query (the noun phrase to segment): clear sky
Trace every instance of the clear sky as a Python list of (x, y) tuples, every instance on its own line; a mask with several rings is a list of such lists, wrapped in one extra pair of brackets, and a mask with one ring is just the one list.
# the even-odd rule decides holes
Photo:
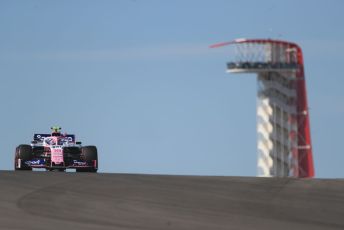
[(344, 81), (342, 65), (344, 60), (344, 1), (307, 1), (291, 0), (287, 1), (265, 0), (255, 1), (203, 0), (176, 0), (172, 1), (148, 0), (92, 0), (39, 1), (0, 0), (0, 103), (1, 107), (0, 160), (0, 169), (12, 169), (14, 148), (20, 143), (30, 143), (33, 133), (48, 133), (51, 125), (60, 125), (66, 133), (75, 133), (84, 144), (95, 144), (99, 149), (100, 172), (256, 176), (256, 79), (254, 75), (233, 75), (225, 73), (225, 63), (231, 59), (229, 48), (209, 49), (209, 45), (238, 38), (274, 38), (296, 42), (303, 48), (310, 112), (312, 137), (316, 176), (333, 178), (344, 177), (344, 134)]

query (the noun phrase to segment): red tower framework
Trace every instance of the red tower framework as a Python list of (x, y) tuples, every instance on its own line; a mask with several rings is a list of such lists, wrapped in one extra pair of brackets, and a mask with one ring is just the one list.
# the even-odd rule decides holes
[(302, 50), (297, 44), (285, 41), (266, 39), (238, 39), (233, 41), (212, 45), (211, 48), (215, 48), (233, 44), (236, 53), (234, 61), (227, 63), (227, 71), (233, 73), (257, 73), (258, 77), (257, 122), (258, 141), (257, 143), (258, 153), (258, 176), (273, 176), (314, 177), (314, 170), (311, 141), (309, 116)]

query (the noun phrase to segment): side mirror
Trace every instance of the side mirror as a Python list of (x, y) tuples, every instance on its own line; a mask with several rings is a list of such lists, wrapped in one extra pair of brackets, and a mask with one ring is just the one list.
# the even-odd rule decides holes
[(76, 144), (79, 145), (83, 144), (81, 143), (83, 142), (78, 142), (77, 140)]
[(37, 144), (37, 142), (38, 141), (34, 140), (30, 142), (33, 144)]

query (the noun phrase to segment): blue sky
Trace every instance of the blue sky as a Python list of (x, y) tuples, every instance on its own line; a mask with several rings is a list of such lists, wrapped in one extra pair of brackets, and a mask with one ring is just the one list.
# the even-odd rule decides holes
[(87, 1), (32, 1), (0, 0), (0, 102), (1, 106), (0, 169), (12, 169), (14, 147), (21, 143), (28, 143), (35, 132), (48, 132), (51, 125), (61, 125), (66, 132), (75, 134), (85, 144), (98, 145), (101, 172), (256, 176), (256, 81), (254, 75), (232, 75), (225, 73), (225, 63), (231, 59), (230, 48), (208, 49), (210, 44), (240, 38), (272, 38), (293, 41), (301, 46), (304, 52), (316, 177), (333, 178), (344, 177), (344, 152), (342, 147), (344, 124), (344, 99), (342, 69), (344, 46), (343, 11), (344, 5), (343, 1), (276, 1), (272, 0), (250, 1), (198, 1), (194, 0), (158, 1), (149, 0)]

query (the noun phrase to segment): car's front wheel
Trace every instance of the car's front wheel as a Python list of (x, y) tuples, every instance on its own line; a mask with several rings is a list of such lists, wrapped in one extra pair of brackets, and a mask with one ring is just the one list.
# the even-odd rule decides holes
[(97, 150), (96, 146), (85, 146), (81, 148), (81, 154), (80, 156), (81, 160), (85, 161), (86, 162), (90, 165), (94, 165), (94, 167), (90, 168), (80, 169), (76, 169), (76, 172), (97, 172), (98, 166), (98, 157)]
[(24, 162), (28, 161), (32, 159), (33, 150), (32, 152), (32, 147), (29, 145), (22, 144), (17, 147), (15, 153), (14, 166), (15, 170), (31, 170), (33, 169)]

